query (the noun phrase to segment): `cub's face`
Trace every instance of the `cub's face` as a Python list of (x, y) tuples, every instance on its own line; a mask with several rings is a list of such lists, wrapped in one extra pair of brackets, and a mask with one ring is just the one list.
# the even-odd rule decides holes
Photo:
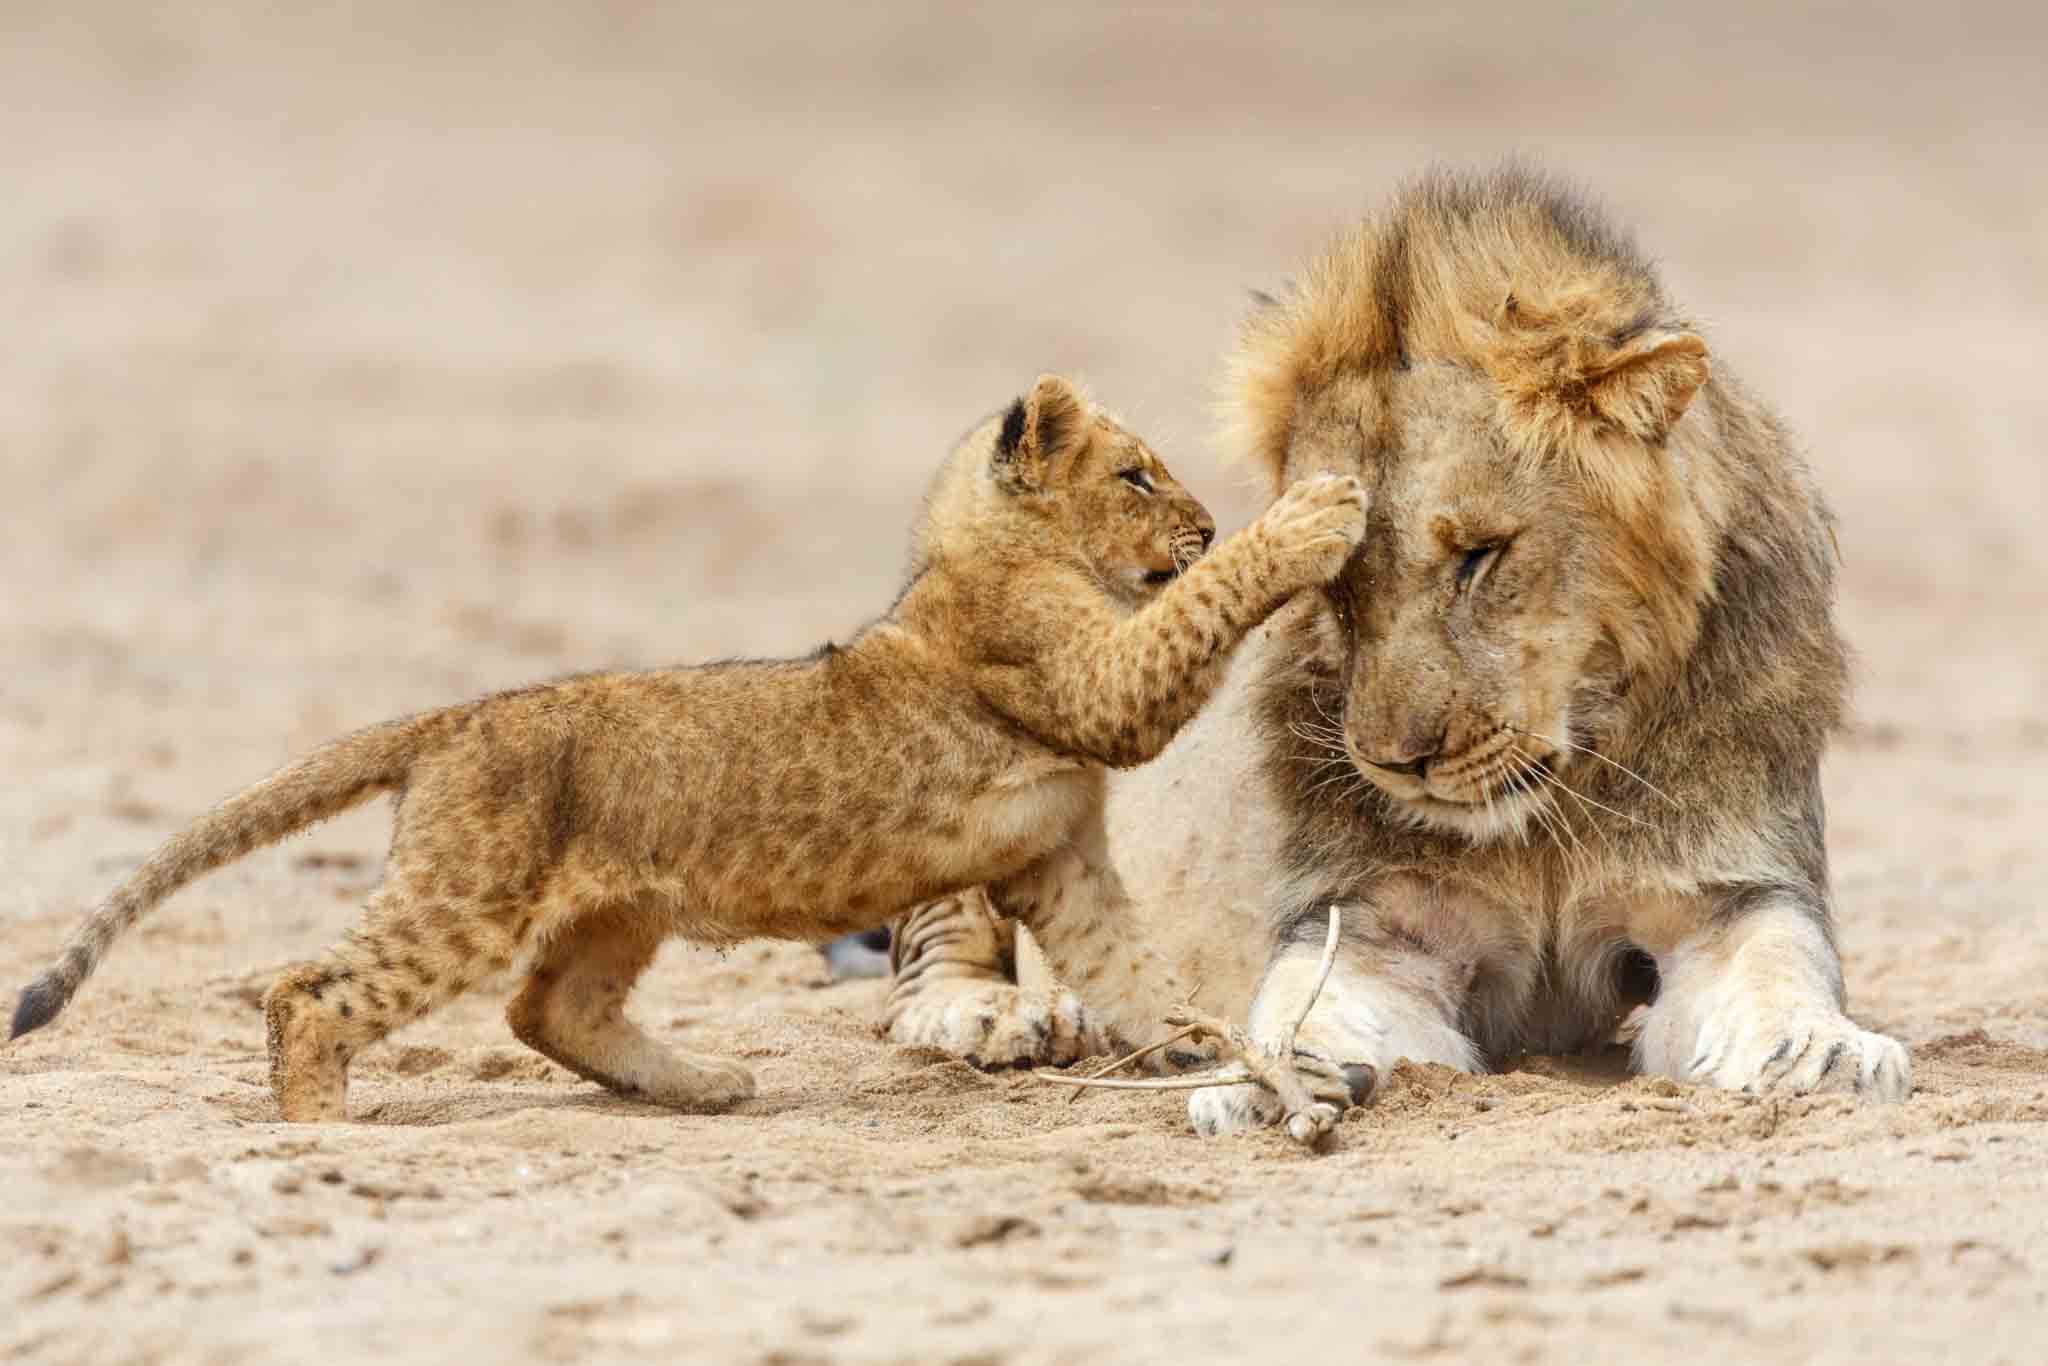
[(1113, 594), (1135, 603), (1153, 595), (1209, 549), (1216, 530), (1213, 518), (1142, 441), (1106, 419), (1097, 417), (1064, 478), (1057, 479), (1050, 490), (1084, 555)]
[(1048, 375), (1003, 415), (996, 448), (996, 478), (1047, 523), (1054, 538), (1080, 557), (1111, 595), (1134, 606), (1151, 597), (1206, 551), (1215, 536), (1215, 521), (1146, 444), (1085, 402), (1064, 380)]

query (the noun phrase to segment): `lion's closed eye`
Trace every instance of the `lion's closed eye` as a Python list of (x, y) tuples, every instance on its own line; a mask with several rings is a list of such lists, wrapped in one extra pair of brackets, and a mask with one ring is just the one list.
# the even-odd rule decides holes
[(1460, 589), (1468, 591), (1474, 589), (1505, 553), (1509, 543), (1506, 538), (1479, 545), (1465, 551), (1459, 560), (1456, 572), (1456, 581)]

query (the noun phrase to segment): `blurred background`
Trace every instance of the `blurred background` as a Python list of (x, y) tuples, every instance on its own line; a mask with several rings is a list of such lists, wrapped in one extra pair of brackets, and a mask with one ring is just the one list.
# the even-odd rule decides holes
[(1846, 619), (1865, 661), (1853, 750), (1893, 756), (1837, 846), (1881, 848), (1951, 801), (1962, 832), (1930, 856), (2013, 872), (2034, 837), (2017, 813), (2048, 750), (2043, 349), (2048, 233), (2048, 24), (2039, 5), (1021, 6), (9, 2), (0, 9), (0, 465), (6, 476), (0, 556), (0, 763), (23, 779), (0, 802), (0, 915), (71, 915), (105, 880), (108, 848), (142, 848), (200, 805), (346, 726), (571, 669), (796, 652), (855, 627), (891, 597), (916, 496), (953, 437), (1048, 368), (1078, 373), (1154, 443), (1231, 527), (1257, 508), (1253, 488), (1210, 437), (1214, 384), (1248, 288), (1275, 286), (1328, 236), (1425, 163), (1527, 155), (1583, 182), (1638, 231), (1729, 367), (1774, 401), (1805, 441), (1843, 517)]

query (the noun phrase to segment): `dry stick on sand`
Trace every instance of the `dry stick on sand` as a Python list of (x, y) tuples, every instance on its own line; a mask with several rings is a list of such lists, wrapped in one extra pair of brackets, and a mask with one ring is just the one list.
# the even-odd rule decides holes
[[(1092, 1076), (1075, 1077), (1044, 1071), (1031, 1072), (1034, 1079), (1073, 1087), (1124, 1090), (1173, 1090), (1225, 1085), (1264, 1085), (1282, 1102), (1287, 1133), (1303, 1146), (1318, 1147), (1333, 1131), (1342, 1111), (1336, 1106), (1316, 1099), (1297, 1074), (1293, 1062), (1296, 1035), (1317, 1001), (1333, 967), (1339, 940), (1340, 912), (1332, 904), (1324, 951), (1316, 980), (1290, 1026), (1271, 1048), (1261, 1045), (1240, 1027), (1194, 1009), (1191, 1004), (1172, 1007), (1164, 1021), (1179, 1032), (1116, 1061)], [(1110, 1080), (1104, 1075), (1182, 1039), (1200, 1040), (1213, 1037), (1235, 1061), (1211, 1072), (1166, 1079)]]
[[(1103, 1078), (1196, 1034), (1199, 1026), (1190, 1025), (1173, 1034), (1109, 1062), (1088, 1075), (1092, 1078)], [(1181, 1005), (1191, 1007), (1200, 993), (1202, 983), (1198, 982)], [(1085, 1095), (1087, 1088), (1074, 1087), (1067, 1102), (1071, 1106)]]

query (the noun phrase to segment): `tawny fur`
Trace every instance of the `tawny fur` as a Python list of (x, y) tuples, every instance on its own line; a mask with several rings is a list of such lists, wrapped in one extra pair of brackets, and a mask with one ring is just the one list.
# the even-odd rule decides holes
[[(1344, 905), (1345, 954), (1301, 1038), (1336, 1060), (1385, 1066), (1403, 1056), (1472, 1069), (1530, 1050), (1568, 1050), (1605, 1043), (1626, 1011), (1656, 995), (1635, 1044), (1644, 1071), (1753, 1090), (1839, 1089), (1894, 1100), (1911, 1084), (1904, 1050), (1847, 1019), (1830, 913), (1819, 760), (1843, 709), (1847, 656), (1833, 620), (1832, 519), (1792, 441), (1768, 409), (1729, 376), (1634, 246), (1581, 198), (1542, 176), (1513, 169), (1489, 175), (1428, 174), (1311, 264), (1296, 287), (1252, 314), (1232, 363), (1228, 408), (1236, 440), (1276, 490), (1310, 473), (1354, 473), (1373, 491), (1367, 537), (1339, 580), (1278, 614), (1246, 649), (1246, 680), (1155, 764), (1118, 782), (1109, 817), (1143, 824), (1143, 838), (1118, 847), (1113, 894), (1074, 902), (1118, 906), (1175, 973), (1166, 985), (1123, 982), (1124, 1014), (1157, 1013), (1190, 976), (1261, 1021), (1284, 1016), (1315, 958), (1327, 905)], [(1256, 976), (1186, 964), (1246, 935), (1246, 918), (1261, 922), (1273, 957)], [(1264, 1118), (1248, 1088), (1197, 1095), (1196, 1126), (1215, 1132)], [(1194, 915), (1189, 886), (1222, 903)]]
[(1329, 580), (1363, 532), (1363, 494), (1349, 477), (1310, 481), (1210, 555), (1213, 522), (1146, 446), (1055, 376), (967, 436), (938, 474), (914, 537), (911, 579), (890, 611), (847, 643), (799, 660), (578, 677), (372, 728), (338, 741), (230, 800), (170, 842), (88, 919), (55, 966), (22, 993), (13, 1034), (43, 1025), (61, 1009), (122, 930), (191, 878), (380, 792), (397, 793), (394, 843), (362, 923), (318, 961), (287, 971), (265, 998), (273, 1086), (287, 1120), (339, 1120), (353, 1054), (501, 969), (526, 971), (506, 1016), (517, 1038), (576, 1073), (619, 1091), (682, 1107), (717, 1108), (752, 1094), (754, 1080), (738, 1063), (666, 1050), (624, 1017), (626, 995), (668, 936), (720, 944), (758, 936), (816, 939), (881, 924), (904, 906), (981, 883), (1028, 900), (1048, 865), (1099, 830), (1103, 770), (1150, 759), (1203, 703), (1240, 638), (1294, 592)]

